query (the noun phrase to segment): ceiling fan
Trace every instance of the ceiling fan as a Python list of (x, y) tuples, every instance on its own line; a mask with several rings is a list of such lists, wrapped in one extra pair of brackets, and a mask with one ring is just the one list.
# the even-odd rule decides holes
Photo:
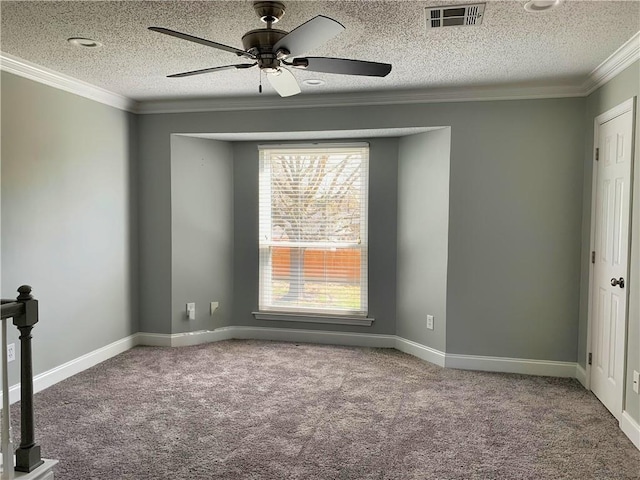
[(285, 4), (275, 1), (254, 1), (253, 6), (260, 19), (266, 24), (266, 28), (251, 30), (242, 37), (244, 50), (162, 27), (148, 27), (153, 31), (232, 53), (253, 61), (253, 63), (242, 63), (209, 68), (168, 75), (168, 78), (178, 78), (232, 69), (246, 69), (257, 65), (266, 75), (270, 83), (280, 96), (285, 97), (301, 93), (296, 77), (285, 67), (290, 67), (312, 71), (339, 74), (384, 77), (391, 71), (392, 65), (384, 63), (339, 58), (319, 57), (298, 57), (298, 56), (323, 44), (345, 29), (339, 22), (323, 15), (316, 16), (289, 32), (272, 28), (285, 13)]

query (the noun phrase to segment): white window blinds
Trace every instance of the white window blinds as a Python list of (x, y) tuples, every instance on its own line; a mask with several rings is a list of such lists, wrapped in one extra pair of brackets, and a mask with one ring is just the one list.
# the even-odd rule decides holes
[(368, 144), (325, 145), (260, 146), (259, 215), (260, 278), (259, 287), (259, 310), (267, 311), (295, 312), (334, 315), (367, 315), (367, 284), (368, 240), (367, 229), (368, 207)]

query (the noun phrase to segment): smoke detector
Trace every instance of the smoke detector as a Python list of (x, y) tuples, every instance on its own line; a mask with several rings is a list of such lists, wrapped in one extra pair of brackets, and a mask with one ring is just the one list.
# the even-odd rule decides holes
[(479, 4), (459, 5), (428, 7), (425, 8), (426, 20), (426, 25), (427, 29), (454, 26), (472, 26), (481, 24), (486, 3)]

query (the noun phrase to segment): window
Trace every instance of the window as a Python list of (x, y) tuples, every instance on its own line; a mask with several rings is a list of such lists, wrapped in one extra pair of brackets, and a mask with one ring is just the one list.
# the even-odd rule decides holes
[(264, 312), (303, 313), (334, 315), (367, 316), (367, 282), (368, 240), (367, 229), (368, 205), (368, 144), (344, 144), (340, 145), (286, 146), (260, 146), (259, 225), (260, 270), (259, 295), (259, 309)]

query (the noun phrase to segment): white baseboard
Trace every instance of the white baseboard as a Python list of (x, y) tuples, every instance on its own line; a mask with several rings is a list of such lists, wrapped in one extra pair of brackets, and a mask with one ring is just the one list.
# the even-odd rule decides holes
[[(123, 352), (128, 350), (138, 344), (138, 334), (134, 334), (88, 353), (37, 375), (33, 376), (33, 385), (34, 393), (41, 391), (59, 382)], [(9, 387), (9, 395), (10, 403), (14, 403), (20, 400), (20, 383)], [(2, 393), (0, 393), (0, 405), (2, 400)]]
[(578, 363), (576, 363), (576, 367), (575, 378), (588, 390), (587, 374), (586, 370)]
[(511, 373), (546, 376), (576, 378), (576, 362), (565, 362), (515, 358), (482, 356), (455, 354), (446, 354), (445, 367), (450, 368), (496, 372)]
[(210, 331), (206, 330), (193, 332), (174, 334), (138, 333), (138, 345), (173, 347), (177, 347), (201, 344), (230, 339), (247, 339), (330, 344), (368, 347), (395, 348), (396, 337), (392, 335), (381, 335), (344, 332), (296, 329), (243, 326), (229, 326)]
[(174, 334), (162, 334), (142, 332), (138, 333), (138, 345), (168, 347), (177, 347), (190, 346), (230, 339), (232, 337), (228, 329), (234, 327), (224, 327), (216, 330), (203, 330), (199, 331)]
[(636, 447), (640, 450), (640, 424), (631, 417), (627, 411), (623, 411), (619, 421), (620, 428)]
[[(434, 364), (449, 368), (575, 378), (586, 387), (587, 377), (585, 369), (575, 362), (566, 362), (453, 354), (448, 354), (421, 344), (393, 335), (368, 334), (330, 331), (239, 326), (228, 326), (211, 331), (207, 330), (175, 334), (162, 334), (141, 332), (124, 338), (35, 376), (34, 381), (34, 394), (137, 345), (175, 347), (194, 345), (232, 339), (247, 339), (298, 342), (384, 348), (393, 348)], [(636, 447), (640, 450), (640, 426), (625, 410), (620, 417), (620, 429), (629, 437)], [(20, 383), (9, 388), (10, 403), (20, 400)], [(3, 395), (0, 391), (0, 404)]]
[(394, 348), (396, 339), (395, 335), (368, 334), (344, 332), (298, 329), (290, 329), (263, 327), (233, 326), (235, 327), (228, 327), (232, 338), (239, 339), (248, 339), (281, 341), (315, 343), (353, 346), (387, 348)]
[(400, 351), (414, 356), (444, 368), (445, 364), (446, 353), (440, 351), (406, 339), (396, 336), (395, 348)]
[[(105, 346), (37, 375), (33, 379), (34, 394), (59, 382), (138, 345), (173, 347), (180, 347), (214, 342), (233, 338), (316, 343), (370, 347), (394, 348), (396, 337), (391, 335), (376, 335), (342, 332), (334, 332), (310, 330), (284, 329), (260, 327), (233, 327), (224, 327), (211, 331), (206, 330), (193, 332), (174, 334), (162, 334), (141, 332), (129, 336)], [(20, 382), (9, 388), (10, 403), (14, 403), (20, 400)], [(0, 405), (2, 401), (2, 394), (0, 390)]]
[[(195, 345), (231, 339), (248, 339), (313, 343), (382, 348), (393, 348), (437, 365), (445, 367), (474, 370), (576, 378), (584, 384), (586, 380), (586, 371), (576, 363), (512, 358), (449, 354), (394, 335), (370, 334), (316, 330), (242, 326), (230, 326), (217, 329), (174, 334), (162, 334), (141, 332), (127, 337), (103, 347), (34, 377), (34, 392), (38, 392), (69, 377), (127, 350), (137, 345), (175, 347)], [(18, 401), (20, 397), (20, 385), (16, 384), (9, 389), (11, 403)]]
[[(9, 400), (10, 404), (17, 403), (20, 399), (20, 394), (21, 396), (20, 388), (21, 384), (19, 383), (9, 387)], [(1, 401), (2, 403), (3, 399), (4, 392), (0, 392), (0, 403)], [(36, 393), (35, 388), (35, 383), (34, 386), (34, 393)]]
[(148, 333), (144, 332), (138, 332), (138, 345), (152, 346), (167, 347), (171, 347), (171, 335), (169, 334)]

